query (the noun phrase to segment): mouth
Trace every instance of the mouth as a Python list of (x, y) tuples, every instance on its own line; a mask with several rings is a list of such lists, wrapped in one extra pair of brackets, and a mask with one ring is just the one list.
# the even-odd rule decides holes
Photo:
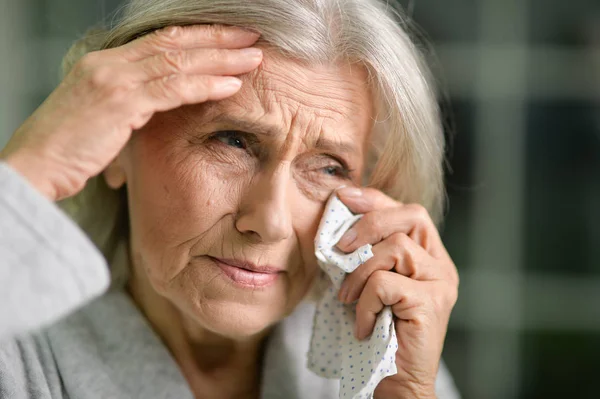
[(283, 272), (283, 270), (270, 266), (261, 266), (246, 262), (229, 259), (224, 259), (209, 257), (223, 272), (230, 280), (238, 285), (250, 288), (263, 288), (274, 284), (280, 277)]

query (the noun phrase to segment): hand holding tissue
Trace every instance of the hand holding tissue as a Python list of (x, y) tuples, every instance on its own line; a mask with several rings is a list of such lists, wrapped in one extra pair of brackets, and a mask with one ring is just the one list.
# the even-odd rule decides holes
[[(361, 189), (361, 198), (345, 198), (342, 189), (329, 198), (315, 238), (315, 254), (319, 265), (329, 281), (317, 304), (308, 358), (308, 368), (319, 376), (340, 380), (339, 398), (368, 399), (373, 397), (375, 390), (389, 392), (406, 392), (414, 390), (409, 385), (420, 385), (414, 389), (426, 395), (405, 397), (434, 397), (435, 379), (441, 355), (447, 322), (454, 303), (458, 279), (454, 265), (445, 251), (433, 222), (421, 219), (415, 213), (418, 207), (401, 204), (373, 189)], [(367, 267), (372, 275), (376, 270), (384, 270), (390, 283), (381, 291), (385, 297), (377, 298), (377, 310), (370, 336), (361, 340), (356, 338), (357, 303), (342, 303), (338, 298), (340, 287), (347, 276), (370, 259)], [(342, 251), (336, 247), (341, 238), (353, 225), (358, 235), (350, 251)], [(363, 301), (373, 302), (377, 295), (367, 289), (368, 284), (364, 284), (363, 292), (358, 295), (359, 312), (365, 312)], [(421, 382), (408, 381), (413, 370), (427, 370)], [(377, 212), (386, 217), (384, 225), (372, 226)], [(431, 247), (428, 252), (416, 242), (425, 238)], [(369, 242), (368, 237), (384, 237), (378, 242)], [(361, 221), (363, 214), (373, 213), (369, 219)], [(374, 259), (373, 246), (376, 246), (378, 256)], [(443, 304), (438, 308), (434, 307), (437, 299)], [(406, 237), (399, 241), (398, 234)]]
[(331, 284), (318, 303), (316, 312), (309, 356), (309, 366), (312, 371), (323, 377), (340, 379), (340, 398), (371, 398), (375, 388), (384, 377), (396, 374), (395, 353), (398, 348), (391, 309), (387, 307), (377, 316), (376, 331), (367, 341), (360, 341), (354, 337), (355, 315), (355, 306), (342, 304), (337, 298), (337, 293), (346, 274), (352, 272), (372, 256), (371, 245), (367, 244), (347, 255), (334, 247), (342, 236), (360, 217), (351, 213), (348, 209), (336, 196), (332, 196), (328, 203), (315, 240), (316, 255), (319, 264), (331, 280)]

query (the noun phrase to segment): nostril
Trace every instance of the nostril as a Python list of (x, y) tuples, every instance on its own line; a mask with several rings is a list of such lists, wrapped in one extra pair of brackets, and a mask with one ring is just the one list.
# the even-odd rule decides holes
[(247, 237), (247, 238), (254, 242), (259, 242), (262, 240), (260, 235), (258, 232), (254, 231), (246, 231), (241, 233)]

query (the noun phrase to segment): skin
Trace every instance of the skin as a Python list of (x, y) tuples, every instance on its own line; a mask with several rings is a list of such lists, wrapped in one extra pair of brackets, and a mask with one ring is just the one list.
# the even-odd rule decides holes
[[(372, 121), (371, 99), (364, 69), (345, 63), (308, 67), (269, 50), (239, 51), (252, 45), (259, 36), (241, 29), (204, 26), (164, 29), (116, 49), (102, 51), (84, 59), (48, 99), (17, 132), (0, 156), (51, 200), (75, 195), (90, 177), (102, 172), (111, 188), (127, 185), (130, 208), (132, 273), (128, 291), (179, 364), (192, 389), (200, 397), (258, 397), (262, 344), (271, 327), (292, 311), (310, 289), (317, 271), (313, 240), (325, 201), (338, 186), (349, 186), (336, 192), (352, 211), (365, 214), (337, 245), (347, 252), (371, 242), (375, 256), (346, 279), (339, 296), (345, 302), (357, 301), (356, 337), (363, 338), (371, 334), (376, 314), (387, 304), (395, 311), (399, 350), (396, 359), (399, 373), (382, 381), (374, 394), (379, 398), (434, 398), (434, 384), (450, 312), (456, 300), (458, 275), (427, 212), (421, 206), (401, 204), (376, 190), (356, 188), (361, 179)], [(231, 258), (278, 271), (268, 284), (231, 277)]]

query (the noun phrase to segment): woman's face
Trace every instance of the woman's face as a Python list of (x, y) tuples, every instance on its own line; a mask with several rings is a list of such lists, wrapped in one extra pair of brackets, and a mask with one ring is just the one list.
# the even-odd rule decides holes
[(231, 337), (243, 337), (261, 332), (289, 314), (307, 293), (318, 271), (313, 242), (325, 202), (334, 189), (342, 185), (360, 184), (372, 121), (372, 111), (365, 70), (349, 65), (308, 68), (266, 51), (263, 64), (254, 74), (245, 76), (241, 92), (223, 101), (186, 107), (156, 115), (142, 131), (136, 133), (118, 161), (126, 177), (130, 207), (132, 256), (135, 278), (145, 279), (154, 290), (174, 304), (188, 318), (216, 333)]

